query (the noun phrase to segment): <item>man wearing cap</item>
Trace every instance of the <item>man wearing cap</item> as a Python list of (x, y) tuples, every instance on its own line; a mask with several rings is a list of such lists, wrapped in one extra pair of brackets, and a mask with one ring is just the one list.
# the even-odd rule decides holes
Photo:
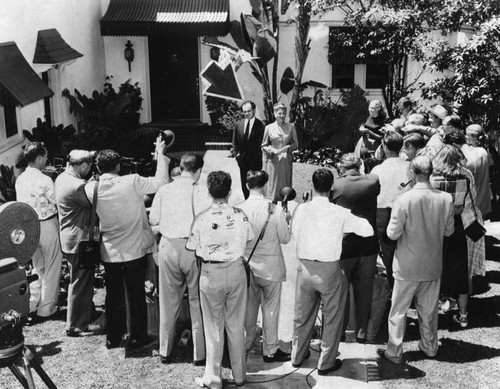
[(61, 247), (69, 267), (70, 283), (68, 288), (66, 330), (67, 336), (80, 336), (90, 334), (89, 326), (93, 309), (94, 275), (94, 269), (81, 269), (78, 254), (78, 245), (84, 234), (89, 232), (91, 205), (86, 196), (84, 188), (86, 183), (85, 179), (91, 170), (93, 159), (90, 151), (80, 150), (72, 150), (69, 155), (67, 168), (57, 178), (55, 182), (55, 193), (59, 214)]
[(262, 122), (255, 117), (256, 107), (254, 102), (249, 100), (244, 102), (241, 106), (245, 118), (237, 123), (233, 133), (232, 145), (235, 156), (240, 169), (240, 173), (241, 187), (246, 200), (249, 195), (249, 191), (246, 185), (246, 173), (251, 170), (258, 171), (262, 169), (262, 152), (261, 148), (264, 132), (264, 126)]
[(421, 338), (418, 347), (428, 357), (435, 357), (438, 349), (438, 306), (443, 257), (443, 242), (445, 236), (450, 236), (454, 230), (453, 202), (450, 194), (434, 189), (429, 182), (429, 178), (432, 173), (432, 162), (427, 156), (417, 156), (411, 163), (410, 170), (417, 183), (411, 190), (400, 195), (394, 201), (391, 217), (387, 230), (387, 236), (393, 240), (397, 240), (397, 247), (394, 258), (393, 271), (395, 280), (392, 296), (392, 302), (388, 320), (389, 338), (385, 355), (389, 361), (398, 364), (402, 363), (403, 351), (403, 341), (406, 324), (406, 314), (413, 300), (418, 313), (420, 334)]
[(42, 172), (47, 162), (47, 150), (42, 142), (34, 142), (25, 146), (24, 156), (29, 165), (26, 169), (17, 179), (15, 186), (18, 201), (26, 203), (36, 211), (40, 222), (40, 237), (37, 249), (32, 257), (34, 274), (38, 275), (39, 279), (30, 283), (30, 312), (40, 318), (46, 318), (56, 313), (59, 288), (59, 283), (62, 260), (62, 255), (59, 236), (59, 227), (57, 217), (57, 207), (54, 188), (54, 181)]
[(244, 256), (247, 243), (254, 238), (252, 228), (246, 216), (240, 209), (228, 205), (232, 180), (228, 173), (221, 171), (212, 171), (207, 178), (208, 191), (214, 202), (211, 207), (196, 216), (185, 248), (195, 251), (201, 259), (201, 274), (199, 282), (200, 298), (206, 343), (206, 361), (204, 377), (195, 379), (198, 386), (222, 389), (221, 367), (224, 347), (224, 329), (227, 333), (229, 354), (235, 385), (242, 386), (246, 380), (245, 351), (245, 334), (244, 330), (247, 295), (247, 283), (244, 265)]
[(162, 187), (157, 193), (153, 201), (149, 216), (150, 225), (154, 226), (158, 225), (161, 236), (158, 259), (160, 322), (159, 334), (160, 346), (160, 362), (165, 363), (171, 362), (171, 354), (174, 346), (175, 328), (180, 311), (184, 293), (187, 287), (188, 292), (193, 341), (193, 365), (198, 366), (205, 364), (205, 342), (200, 304), (198, 283), (200, 272), (195, 255), (185, 247), (195, 215), (209, 207), (211, 203), (205, 188), (201, 189), (197, 184), (204, 164), (203, 156), (189, 153), (183, 155), (180, 162), (180, 175), (172, 182)]

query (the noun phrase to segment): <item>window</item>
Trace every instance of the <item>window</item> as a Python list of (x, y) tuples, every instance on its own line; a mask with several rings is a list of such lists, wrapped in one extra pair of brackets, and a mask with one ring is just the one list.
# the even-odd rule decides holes
[(18, 134), (17, 118), (16, 111), (16, 107), (13, 105), (7, 105), (3, 107), (4, 114), (5, 138), (9, 138), (10, 137)]
[(8, 149), (21, 142), (22, 140), (18, 130), (20, 126), (20, 121), (19, 111), (15, 105), (7, 105), (2, 106), (0, 104), (0, 152)]
[(371, 89), (384, 88), (387, 82), (387, 65), (383, 63), (366, 63), (366, 89)]
[(339, 88), (345, 89), (349, 88), (353, 88), (355, 83), (355, 76), (354, 78), (355, 73), (354, 64), (333, 64), (332, 79), (332, 88), (341, 89)]

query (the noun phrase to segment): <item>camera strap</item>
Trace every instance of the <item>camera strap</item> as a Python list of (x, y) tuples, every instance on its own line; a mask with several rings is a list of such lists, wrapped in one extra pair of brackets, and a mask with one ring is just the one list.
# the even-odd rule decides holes
[(94, 240), (94, 232), (96, 220), (96, 208), (98, 197), (98, 193), (99, 181), (96, 181), (96, 185), (94, 187), (91, 212), (90, 218), (89, 235), (89, 240), (92, 241)]

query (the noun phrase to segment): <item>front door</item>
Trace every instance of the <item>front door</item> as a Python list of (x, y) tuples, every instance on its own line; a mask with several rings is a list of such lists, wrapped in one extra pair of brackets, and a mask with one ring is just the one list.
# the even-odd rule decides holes
[(149, 37), (149, 56), (151, 99), (152, 118), (153, 122), (163, 122), (175, 120), (200, 120), (200, 111), (198, 53), (198, 36), (169, 36), (167, 37)]

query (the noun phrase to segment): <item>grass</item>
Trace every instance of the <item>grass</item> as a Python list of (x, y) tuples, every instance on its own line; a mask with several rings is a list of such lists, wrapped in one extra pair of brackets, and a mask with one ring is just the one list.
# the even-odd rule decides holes
[[(408, 320), (404, 354), (409, 362), (400, 368), (383, 360), (379, 361), (380, 386), (388, 388), (498, 388), (500, 380), (500, 252), (489, 244), (486, 279), (476, 279), (476, 293), (470, 300), (470, 323), (468, 329), (460, 330), (450, 322), (452, 313), (440, 316), (439, 329), (440, 351), (436, 360), (423, 359), (418, 352), (418, 332), (415, 320)], [(183, 389), (195, 388), (194, 378), (202, 376), (204, 368), (191, 365), (192, 355), (190, 345), (186, 348), (179, 347), (173, 364), (163, 365), (150, 352), (134, 357), (126, 357), (123, 349), (106, 350), (104, 335), (82, 338), (70, 338), (65, 336), (64, 323), (63, 318), (24, 328), (27, 346), (36, 351), (36, 358), (58, 387), (63, 389), (144, 388), (158, 389), (162, 388)], [(297, 200), (301, 202), (302, 193), (311, 190), (311, 177), (317, 165), (294, 164), (294, 187), (298, 193)], [(6, 367), (0, 370), (0, 389), (12, 389), (22, 387)], [(96, 304), (102, 307), (103, 292), (101, 288), (96, 296)], [(45, 387), (35, 374), (37, 388)], [(228, 368), (223, 368), (223, 376), (227, 378), (230, 372)]]

